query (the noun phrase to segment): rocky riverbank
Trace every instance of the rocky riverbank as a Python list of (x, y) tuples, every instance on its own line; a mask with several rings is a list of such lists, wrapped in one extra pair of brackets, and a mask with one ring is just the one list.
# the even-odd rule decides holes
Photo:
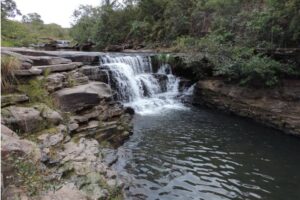
[(2, 169), (1, 173), (2, 183), (2, 199), (110, 199), (121, 199), (124, 185), (117, 175), (110, 167), (117, 159), (114, 149), (121, 145), (132, 134), (132, 126), (131, 121), (133, 112), (114, 100), (115, 93), (107, 83), (107, 77), (102, 73), (93, 73), (98, 69), (90, 66), (100, 61), (98, 56), (92, 54), (34, 51), (26, 49), (2, 48), (2, 59), (7, 56), (14, 57), (14, 62), (19, 64), (19, 68), (13, 71), (15, 79), (7, 92), (2, 90), (1, 105), (1, 141)]
[(248, 88), (226, 83), (224, 81), (216, 79), (212, 79), (210, 80), (205, 80), (197, 82), (194, 92), (193, 103), (197, 105), (203, 105), (221, 110), (240, 116), (249, 118), (266, 125), (280, 130), (285, 133), (297, 136), (300, 136), (300, 80), (285, 80), (282, 86), (273, 89), (253, 88)]

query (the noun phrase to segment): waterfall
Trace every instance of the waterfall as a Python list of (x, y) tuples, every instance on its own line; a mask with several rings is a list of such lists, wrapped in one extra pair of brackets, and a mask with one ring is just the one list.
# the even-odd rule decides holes
[(105, 55), (100, 57), (100, 63), (101, 67), (108, 71), (111, 86), (117, 91), (117, 98), (126, 106), (131, 106), (138, 114), (155, 114), (167, 109), (180, 109), (184, 108), (180, 101), (175, 98), (179, 95), (178, 89), (180, 80), (172, 74), (171, 66), (167, 64), (161, 65), (156, 74), (154, 73), (152, 68), (151, 59), (149, 56), (133, 55)]

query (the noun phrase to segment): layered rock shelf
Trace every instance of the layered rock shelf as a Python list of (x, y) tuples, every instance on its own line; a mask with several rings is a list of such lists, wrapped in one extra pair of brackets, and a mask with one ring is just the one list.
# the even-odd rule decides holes
[[(25, 49), (2, 48), (2, 56), (14, 56), (20, 64), (20, 68), (14, 72), (17, 80), (12, 90), (2, 93), (1, 125), (2, 139), (2, 180), (3, 198), (10, 199), (104, 199), (115, 198), (121, 194), (124, 184), (110, 167), (117, 158), (114, 149), (120, 146), (132, 133), (132, 111), (114, 100), (115, 93), (107, 83), (107, 77), (103, 74), (96, 75), (90, 70), (97, 70), (97, 66), (92, 66), (100, 59), (95, 55), (90, 55), (77, 53), (49, 52), (36, 51)], [(20, 171), (25, 173), (17, 175)]]
[(256, 88), (250, 88), (240, 87), (236, 85), (226, 83), (221, 80), (212, 79), (212, 80), (199, 81), (195, 87), (193, 103), (199, 105), (204, 105), (212, 108), (216, 108), (236, 115), (249, 118), (266, 125), (280, 130), (287, 134), (298, 136), (300, 136), (300, 82), (297, 80), (286, 80), (281, 87), (272, 89)]

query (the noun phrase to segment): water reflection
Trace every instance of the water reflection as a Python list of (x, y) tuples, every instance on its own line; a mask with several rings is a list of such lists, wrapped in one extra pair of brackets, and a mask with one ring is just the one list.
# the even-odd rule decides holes
[(255, 123), (206, 110), (193, 108), (189, 110), (173, 110), (160, 115), (153, 116), (135, 116), (134, 136), (119, 151), (119, 161), (116, 166), (121, 175), (129, 177), (132, 184), (127, 192), (127, 199), (147, 199), (151, 200), (160, 199), (164, 200), (201, 199), (207, 200), (246, 199), (300, 199), (299, 183), (300, 179), (300, 158), (298, 152), (300, 152), (300, 139), (280, 134), (273, 129), (265, 128)]

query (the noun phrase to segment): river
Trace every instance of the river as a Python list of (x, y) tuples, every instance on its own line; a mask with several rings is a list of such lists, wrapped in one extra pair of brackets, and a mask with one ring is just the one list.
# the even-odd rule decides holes
[(202, 108), (190, 108), (185, 110), (171, 110), (155, 115), (136, 115), (134, 121), (134, 133), (130, 140), (119, 150), (119, 161), (115, 166), (121, 175), (126, 176), (130, 181), (130, 186), (127, 192), (127, 199), (176, 200), (201, 199), (205, 200), (250, 199), (278, 200), (287, 199), (295, 200), (300, 199), (300, 161), (299, 157), (300, 147), (300, 139), (281, 134), (273, 129), (267, 128), (251, 121), (223, 114)]

